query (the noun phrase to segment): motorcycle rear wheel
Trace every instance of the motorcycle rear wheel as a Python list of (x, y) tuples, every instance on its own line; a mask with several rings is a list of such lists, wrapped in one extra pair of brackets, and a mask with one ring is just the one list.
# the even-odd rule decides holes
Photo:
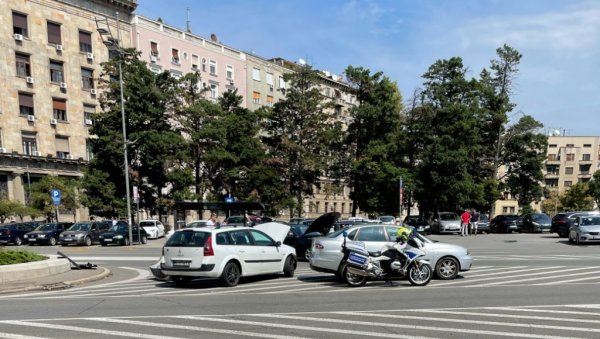
[(346, 282), (349, 287), (361, 287), (365, 285), (367, 281), (367, 277), (365, 276), (356, 275), (348, 272), (347, 268), (347, 264), (343, 270), (342, 279)]
[(432, 278), (433, 271), (431, 265), (427, 264), (421, 264), (420, 268), (416, 265), (411, 265), (408, 271), (408, 279), (412, 285), (417, 286), (424, 286), (428, 284)]

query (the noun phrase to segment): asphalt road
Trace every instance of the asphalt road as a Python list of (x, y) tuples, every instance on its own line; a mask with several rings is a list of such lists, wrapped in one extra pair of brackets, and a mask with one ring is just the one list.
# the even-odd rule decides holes
[(369, 282), (366, 287), (351, 289), (338, 282), (330, 275), (312, 271), (306, 263), (300, 263), (295, 278), (269, 277), (246, 279), (236, 288), (222, 288), (211, 282), (197, 282), (186, 288), (179, 288), (168, 282), (155, 281), (149, 274), (146, 267), (159, 259), (162, 240), (154, 240), (144, 246), (118, 247), (28, 247), (43, 253), (54, 255), (58, 249), (71, 257), (109, 267), (115, 274), (108, 279), (70, 290), (29, 293), (0, 297), (0, 337), (79, 338), (83, 337), (206, 338), (257, 337), (270, 338), (297, 337), (322, 338), (351, 338), (374, 337), (397, 338), (419, 337), (442, 338), (486, 338), (507, 337), (530, 338), (600, 338), (600, 307), (597, 290), (600, 286), (600, 245), (575, 246), (551, 234), (495, 234), (464, 237), (452, 235), (431, 237), (437, 240), (458, 244), (469, 248), (475, 259), (473, 269), (450, 281), (434, 280), (426, 287), (413, 287), (406, 281), (396, 282), (392, 285), (381, 282)]

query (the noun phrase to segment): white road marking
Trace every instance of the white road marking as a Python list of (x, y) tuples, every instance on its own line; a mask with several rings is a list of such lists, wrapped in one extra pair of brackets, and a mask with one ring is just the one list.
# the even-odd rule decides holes
[(491, 283), (481, 284), (478, 286), (492, 286), (504, 284), (508, 283), (509, 284), (519, 283), (520, 282), (535, 281), (540, 279), (540, 277), (514, 280), (515, 277), (519, 277), (536, 276), (543, 275), (552, 274), (551, 278), (553, 279), (563, 277), (567, 277), (572, 275), (570, 274), (561, 274), (557, 275), (553, 273), (562, 273), (581, 270), (588, 269), (587, 267), (579, 267), (581, 268), (564, 269), (553, 271), (546, 272), (542, 272), (512, 276), (511, 276), (509, 281), (493, 282)]
[(32, 336), (30, 335), (24, 335), (14, 334), (10, 333), (0, 332), (0, 338), (19, 339), (51, 339), (47, 337)]
[[(467, 312), (462, 311), (442, 310), (423, 310), (422, 313), (428, 313), (461, 315), (470, 315), (480, 317), (510, 318), (525, 319), (548, 321), (566, 322), (577, 323), (585, 323), (600, 324), (600, 320), (594, 320), (575, 318), (562, 318), (543, 316), (530, 316), (519, 314), (497, 314), (499, 313), (491, 314), (487, 313)], [(514, 310), (514, 308), (502, 308), (502, 310), (509, 311)], [(593, 315), (588, 313), (584, 313), (587, 315)], [(537, 312), (541, 312), (538, 309)]]
[[(553, 285), (567, 283), (583, 281), (598, 279), (600, 279), (600, 276), (594, 276), (594, 277), (571, 279), (558, 281), (554, 281), (545, 283), (539, 283), (533, 285)], [(596, 274), (596, 275), (600, 274), (600, 271), (594, 271), (592, 272), (585, 272), (574, 274), (568, 275), (571, 276), (583, 275), (592, 274)]]
[[(554, 266), (552, 267), (529, 267), (522, 269), (505, 271), (486, 274), (478, 275), (473, 277), (474, 279), (469, 279), (468, 283), (497, 279), (499, 278), (495, 276), (501, 275), (511, 279), (524, 275), (516, 275), (515, 273), (538, 271), (542, 270), (545, 271), (540, 274), (549, 274), (553, 273), (548, 269), (561, 269), (565, 266)], [(460, 280), (452, 280), (442, 283), (436, 284), (436, 286), (456, 285), (457, 284), (466, 283), (466, 281)], [(480, 278), (482, 277), (488, 277), (486, 278)]]

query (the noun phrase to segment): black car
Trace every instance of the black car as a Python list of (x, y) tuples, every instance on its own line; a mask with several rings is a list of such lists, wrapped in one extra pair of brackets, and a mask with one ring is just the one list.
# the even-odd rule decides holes
[(519, 215), (509, 214), (505, 215), (498, 215), (494, 217), (490, 223), (490, 231), (493, 233), (510, 233), (514, 231), (521, 232), (521, 230), (518, 224)]
[(298, 258), (303, 258), (306, 260), (310, 260), (310, 251), (312, 243), (312, 238), (323, 236), (334, 230), (334, 224), (341, 214), (334, 212), (330, 213), (325, 213), (315, 220), (310, 222), (310, 226), (304, 223), (294, 224), (290, 225), (290, 230), (284, 240), (284, 244), (294, 247)]
[(406, 216), (403, 222), (404, 226), (410, 226), (414, 227), (415, 230), (421, 233), (431, 233), (430, 226), (426, 219), (424, 217), (420, 216), (416, 216), (412, 215), (414, 216)]
[(576, 217), (581, 216), (592, 214), (596, 214), (599, 212), (587, 211), (578, 211), (574, 212), (568, 212), (558, 213), (554, 215), (551, 221), (550, 233), (557, 233), (559, 237), (565, 237), (569, 234), (569, 230), (572, 224)]
[[(99, 239), (101, 246), (106, 246), (110, 244), (119, 245), (123, 245), (127, 246), (130, 245), (129, 234), (129, 227), (128, 223), (119, 221), (116, 225), (111, 227), (108, 231), (100, 235)], [(132, 230), (132, 239), (134, 243), (138, 243), (145, 244), (147, 243), (148, 236), (146, 232), (143, 227), (138, 227), (137, 225), (133, 225)]]
[(13, 223), (5, 224), (0, 226), (0, 244), (13, 244), (19, 246), (27, 242), (25, 236), (27, 233), (32, 231), (38, 226), (39, 222), (23, 222), (21, 223)]
[(39, 226), (32, 231), (24, 235), (24, 237), (30, 245), (43, 244), (47, 244), (53, 246), (58, 243), (59, 235), (73, 225), (69, 222), (60, 222), (58, 223), (49, 223), (43, 224)]
[(479, 214), (479, 218), (477, 224), (477, 233), (490, 233), (490, 223), (488, 215), (484, 214)]
[(552, 220), (548, 214), (542, 213), (532, 213), (524, 215), (523, 221), (523, 232), (539, 232), (550, 231)]

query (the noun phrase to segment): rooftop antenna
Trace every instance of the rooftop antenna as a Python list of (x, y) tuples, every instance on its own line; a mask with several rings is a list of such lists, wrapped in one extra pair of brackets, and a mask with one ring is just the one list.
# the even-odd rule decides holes
[(187, 7), (187, 19), (186, 23), (187, 31), (191, 33), (190, 20), (190, 9), (191, 8)]

